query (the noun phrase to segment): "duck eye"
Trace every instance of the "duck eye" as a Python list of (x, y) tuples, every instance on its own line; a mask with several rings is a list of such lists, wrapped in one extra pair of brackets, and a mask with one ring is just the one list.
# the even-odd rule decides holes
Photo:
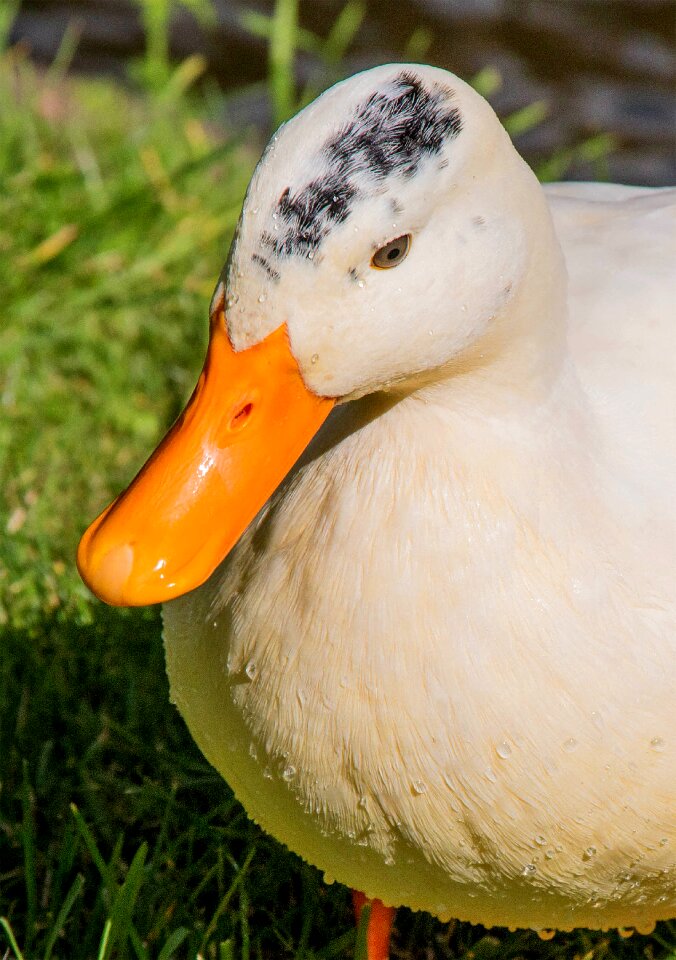
[(392, 240), (376, 251), (372, 258), (371, 263), (373, 267), (384, 269), (390, 268), (399, 265), (406, 257), (409, 251), (411, 243), (411, 234), (406, 234)]

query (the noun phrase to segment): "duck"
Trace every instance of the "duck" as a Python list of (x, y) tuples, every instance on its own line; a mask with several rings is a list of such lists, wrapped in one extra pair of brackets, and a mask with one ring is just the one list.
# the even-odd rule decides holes
[(461, 79), (438, 67), (388, 63), (335, 84), (276, 132), (253, 174), (227, 261), (210, 305), (210, 345), (202, 374), (183, 414), (127, 489), (90, 526), (79, 545), (77, 566), (93, 593), (112, 605), (162, 604), (170, 694), (197, 743), (257, 824), (326, 875), (355, 890), (355, 911), (370, 904), (369, 959), (384, 959), (394, 909), (403, 905), (442, 918), (544, 931), (630, 927), (644, 933), (676, 913), (675, 511), (674, 288), (676, 190), (572, 183), (541, 186), (486, 101)]

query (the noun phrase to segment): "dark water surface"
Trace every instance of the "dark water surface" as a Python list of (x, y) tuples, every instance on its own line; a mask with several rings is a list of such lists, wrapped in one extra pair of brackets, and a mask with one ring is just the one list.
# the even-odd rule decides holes
[[(546, 100), (550, 115), (538, 128), (517, 139), (518, 148), (532, 162), (603, 131), (614, 134), (618, 146), (606, 163), (609, 178), (620, 182), (659, 185), (676, 183), (675, 4), (664, 0), (375, 0), (366, 4), (367, 15), (343, 65), (344, 75), (387, 60), (402, 59), (413, 32), (425, 27), (430, 43), (422, 45), (425, 61), (451, 70), (468, 79), (486, 65), (496, 66), (503, 78), (502, 88), (489, 98), (502, 115), (536, 100)], [(136, 7), (126, 0), (24, 0), (11, 39), (27, 43), (35, 58), (46, 63), (53, 57), (69, 21), (77, 20), (81, 34), (74, 66), (82, 70), (126, 75), (126, 63), (143, 52), (144, 38)], [(264, 95), (249, 85), (264, 79), (266, 68), (265, 42), (249, 35), (240, 24), (241, 13), (248, 8), (270, 13), (273, 0), (215, 0), (217, 26), (205, 33), (183, 9), (176, 12), (172, 29), (172, 53), (177, 59), (198, 51), (207, 56), (210, 71), (227, 92), (246, 91), (230, 98), (230, 119), (238, 123), (269, 124)], [(300, 0), (301, 24), (325, 36), (345, 0)], [(299, 76), (322, 80), (320, 65), (307, 55), (299, 63)], [(567, 173), (570, 178), (590, 177), (598, 171), (580, 161)]]

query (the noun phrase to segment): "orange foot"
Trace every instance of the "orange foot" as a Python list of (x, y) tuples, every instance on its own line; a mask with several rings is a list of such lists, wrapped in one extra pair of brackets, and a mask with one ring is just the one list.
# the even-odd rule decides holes
[(369, 904), (371, 909), (367, 937), (367, 960), (389, 960), (389, 946), (391, 930), (396, 908), (387, 907), (378, 899), (369, 900), (363, 893), (353, 890), (352, 895), (355, 914), (357, 923), (359, 922), (364, 905)]

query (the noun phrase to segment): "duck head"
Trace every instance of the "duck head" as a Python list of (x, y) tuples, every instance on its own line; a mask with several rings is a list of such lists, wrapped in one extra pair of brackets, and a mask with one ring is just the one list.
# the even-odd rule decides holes
[(78, 551), (78, 566), (85, 582), (100, 598), (115, 605), (141, 605), (169, 600), (198, 586), (208, 578), (292, 466), (335, 403), (431, 374), (481, 340), (514, 294), (526, 266), (523, 181), (532, 178), (488, 104), (463, 82), (443, 70), (409, 65), (390, 65), (367, 71), (333, 87), (280, 129), (268, 146), (252, 178), (228, 261), (211, 303), (211, 340), (203, 372), (184, 412), (129, 487), (85, 532)]
[(305, 384), (316, 394), (347, 400), (442, 366), (480, 338), (517, 286), (525, 264), (522, 181), (535, 181), (488, 104), (473, 89), (448, 72), (431, 67), (390, 65), (369, 70), (331, 88), (281, 129), (270, 142), (251, 181), (224, 278), (228, 332), (235, 350), (247, 349), (284, 322)]

